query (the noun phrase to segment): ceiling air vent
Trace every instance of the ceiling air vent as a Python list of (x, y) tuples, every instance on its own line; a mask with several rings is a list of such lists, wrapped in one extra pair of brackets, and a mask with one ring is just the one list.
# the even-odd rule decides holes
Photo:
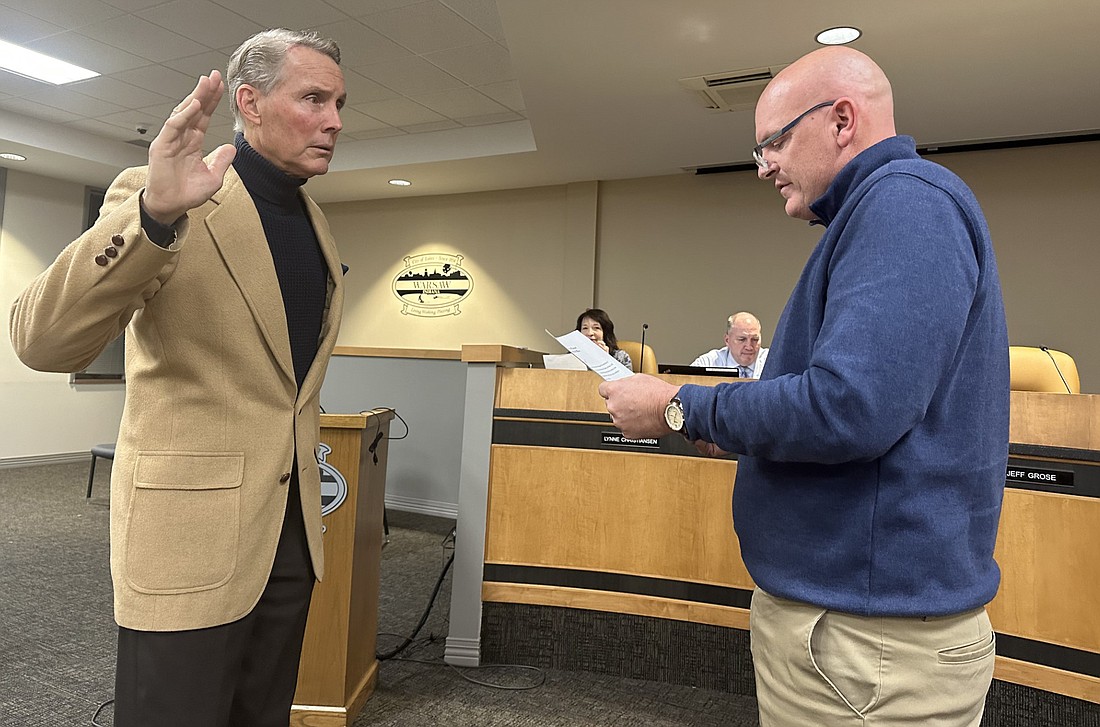
[(706, 107), (713, 110), (736, 111), (753, 109), (764, 87), (786, 65), (780, 65), (719, 73), (679, 79), (680, 84), (695, 93)]

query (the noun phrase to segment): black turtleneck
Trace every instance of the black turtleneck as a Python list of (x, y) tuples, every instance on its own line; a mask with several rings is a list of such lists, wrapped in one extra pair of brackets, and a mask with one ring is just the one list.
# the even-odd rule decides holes
[[(234, 141), (237, 152), (233, 165), (254, 202), (260, 217), (280, 285), (288, 328), (296, 381), (299, 390), (316, 355), (327, 292), (327, 268), (299, 191), (306, 180), (292, 177), (279, 170), (250, 146), (239, 131)], [(160, 247), (167, 247), (175, 241), (175, 225), (163, 225), (149, 216), (142, 203), (140, 210), (142, 226), (151, 240)]]
[(234, 143), (237, 150), (233, 165), (256, 205), (268, 243), (282, 293), (297, 386), (299, 390), (317, 352), (327, 290), (327, 268), (299, 190), (306, 180), (289, 176), (277, 168), (250, 146), (241, 133), (237, 133)]

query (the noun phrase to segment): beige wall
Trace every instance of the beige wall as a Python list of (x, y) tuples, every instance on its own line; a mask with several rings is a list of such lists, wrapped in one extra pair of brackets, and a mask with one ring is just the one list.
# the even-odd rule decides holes
[(769, 342), (777, 320), (806, 259), (821, 232), (806, 223), (786, 218), (772, 186), (759, 181), (752, 172), (694, 176), (684, 175), (606, 182), (600, 184), (598, 278), (598, 302), (613, 318), (619, 338), (638, 340), (643, 322), (650, 325), (646, 336), (660, 363), (689, 363), (700, 353), (721, 346), (728, 314), (747, 309), (761, 318), (764, 344)]
[(1065, 351), (1075, 358), (1084, 393), (1100, 393), (1100, 339), (1095, 318), (1100, 310), (1100, 245), (1097, 216), (1100, 205), (1100, 141), (938, 156), (932, 158), (953, 170), (970, 184), (985, 211), (997, 252), (1011, 343), (1015, 345), (1042, 345)]
[[(613, 316), (620, 339), (638, 339), (642, 323), (649, 323), (647, 338), (662, 362), (689, 362), (698, 353), (721, 344), (725, 316), (737, 309), (750, 309), (762, 319), (766, 344), (819, 230), (785, 216), (775, 190), (748, 172), (700, 176), (680, 175), (502, 192), (329, 205), (325, 207), (350, 270), (347, 280), (350, 294), (341, 341), (344, 345), (455, 348), (463, 343), (500, 342), (550, 351), (541, 329), (566, 330), (586, 303), (576, 284), (590, 255), (596, 260), (591, 298)], [(1067, 351), (1077, 359), (1084, 392), (1100, 391), (1100, 344), (1090, 326), (1100, 295), (1091, 277), (1100, 267), (1100, 245), (1095, 245), (1091, 213), (1100, 195), (1100, 142), (939, 155), (933, 159), (958, 172), (973, 188), (989, 218), (1002, 276), (1012, 344), (1045, 345)], [(400, 304), (389, 289), (404, 256), (431, 250), (465, 255), (476, 285), (459, 318), (419, 319), (400, 315)], [(593, 228), (587, 216), (594, 197), (599, 208)]]
[(26, 368), (16, 357), (10, 344), (8, 315), (11, 304), (30, 280), (49, 265), (65, 245), (80, 234), (84, 221), (85, 187), (9, 169), (7, 176), (0, 240), (0, 310), (2, 314), (0, 356), (0, 463), (33, 456), (85, 452), (94, 444), (115, 441), (124, 401), (124, 388), (121, 384), (70, 385), (68, 374), (42, 373)]
[[(339, 344), (353, 346), (454, 349), (468, 343), (505, 343), (544, 350), (553, 344), (543, 329), (559, 332), (572, 327), (572, 317), (589, 303), (593, 281), (596, 184), (585, 184), (434, 197), (340, 203), (325, 206), (325, 211), (349, 271), (345, 277), (348, 293)], [(463, 255), (462, 264), (474, 282), (470, 296), (460, 304), (460, 315), (428, 319), (402, 313), (402, 304), (392, 291), (393, 279), (405, 268), (404, 257), (428, 253)]]

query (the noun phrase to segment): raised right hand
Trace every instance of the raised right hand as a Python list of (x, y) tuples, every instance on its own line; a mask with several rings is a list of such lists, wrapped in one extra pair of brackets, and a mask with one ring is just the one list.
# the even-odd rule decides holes
[(149, 167), (146, 185), (142, 200), (147, 213), (160, 223), (170, 225), (189, 210), (206, 202), (221, 187), (225, 173), (235, 156), (236, 150), (232, 144), (221, 145), (210, 155), (209, 160), (203, 158), (203, 146), (211, 118), (225, 90), (220, 71), (214, 70), (208, 76), (201, 76), (195, 88), (174, 110), (149, 148)]

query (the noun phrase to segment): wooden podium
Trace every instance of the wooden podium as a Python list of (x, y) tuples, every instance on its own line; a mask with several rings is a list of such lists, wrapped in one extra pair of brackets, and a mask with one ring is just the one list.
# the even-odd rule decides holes
[(395, 413), (387, 408), (351, 415), (322, 414), (320, 423), (323, 537), (325, 560), (324, 580), (315, 585), (308, 618), (290, 724), (302, 727), (346, 727), (352, 723), (376, 685), (379, 664), (376, 658), (377, 613), (383, 526), (386, 463), (389, 427)]

